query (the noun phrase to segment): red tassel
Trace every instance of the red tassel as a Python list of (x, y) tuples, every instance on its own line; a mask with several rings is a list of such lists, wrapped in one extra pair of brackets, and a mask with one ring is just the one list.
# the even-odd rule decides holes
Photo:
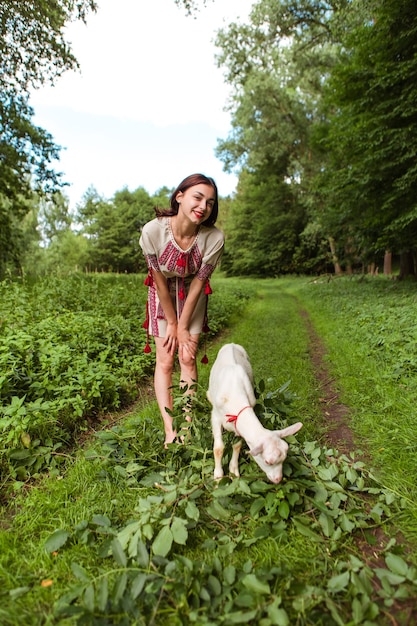
[(208, 358), (206, 354), (205, 353), (201, 360), (201, 363), (204, 364), (208, 364)]
[(185, 298), (185, 292), (182, 286), (179, 291), (179, 298), (180, 300), (184, 300)]
[(151, 353), (151, 348), (148, 342), (147, 342), (144, 349), (144, 353), (147, 354)]
[(144, 285), (147, 286), (152, 286), (153, 284), (153, 278), (151, 272), (149, 272), (144, 282)]
[(186, 267), (186, 255), (181, 255), (176, 262), (177, 266), (182, 267)]
[(142, 328), (146, 329), (147, 331), (149, 327), (149, 319), (147, 318), (142, 325)]
[(212, 291), (209, 280), (207, 280), (205, 287), (205, 295), (211, 295), (212, 293)]

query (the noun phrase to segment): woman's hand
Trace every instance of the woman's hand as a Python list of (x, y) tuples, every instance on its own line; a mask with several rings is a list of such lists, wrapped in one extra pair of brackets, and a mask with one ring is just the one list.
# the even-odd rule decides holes
[(179, 326), (177, 334), (179, 353), (180, 358), (183, 360), (187, 357), (194, 360), (196, 357), (198, 346), (198, 342), (193, 338), (188, 329), (181, 329)]
[(165, 338), (163, 345), (171, 355), (174, 355), (176, 350), (178, 346), (178, 338), (177, 336), (178, 332), (177, 323), (175, 322), (172, 323), (168, 322), (167, 327)]

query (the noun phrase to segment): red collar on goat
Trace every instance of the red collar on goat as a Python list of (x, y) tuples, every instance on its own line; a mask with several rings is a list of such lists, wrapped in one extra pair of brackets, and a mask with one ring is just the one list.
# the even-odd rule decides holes
[(240, 435), (237, 429), (237, 420), (241, 413), (245, 410), (249, 408), (252, 408), (251, 405), (248, 405), (244, 407), (235, 415), (231, 414), (226, 414), (228, 424), (229, 423), (234, 423), (236, 433), (239, 437)]

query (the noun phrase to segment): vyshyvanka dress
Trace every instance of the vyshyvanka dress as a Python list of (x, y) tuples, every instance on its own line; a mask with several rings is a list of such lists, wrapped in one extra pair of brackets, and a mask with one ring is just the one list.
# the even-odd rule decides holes
[[(146, 260), (149, 272), (145, 283), (148, 287), (148, 299), (147, 303), (145, 327), (149, 335), (163, 338), (166, 334), (167, 321), (158, 297), (157, 291), (152, 278), (152, 270), (160, 272), (166, 277), (168, 288), (179, 320), (181, 315), (191, 282), (195, 276), (205, 283), (190, 321), (189, 330), (191, 334), (198, 334), (207, 329), (207, 298), (211, 291), (209, 280), (221, 258), (224, 246), (224, 234), (214, 226), (210, 227), (200, 225), (197, 235), (187, 250), (182, 250), (176, 242), (172, 232), (170, 217), (159, 217), (145, 224), (141, 233), (140, 244)], [(148, 342), (145, 351), (150, 351)]]

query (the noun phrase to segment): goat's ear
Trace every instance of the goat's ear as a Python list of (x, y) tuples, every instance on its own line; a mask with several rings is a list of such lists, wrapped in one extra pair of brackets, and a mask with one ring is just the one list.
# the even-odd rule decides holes
[(296, 433), (301, 429), (303, 425), (300, 421), (284, 429), (276, 431), (281, 438), (284, 438), (288, 436), (292, 435)]
[(249, 450), (249, 454), (253, 456), (256, 456), (262, 453), (263, 449), (263, 444), (261, 444)]

